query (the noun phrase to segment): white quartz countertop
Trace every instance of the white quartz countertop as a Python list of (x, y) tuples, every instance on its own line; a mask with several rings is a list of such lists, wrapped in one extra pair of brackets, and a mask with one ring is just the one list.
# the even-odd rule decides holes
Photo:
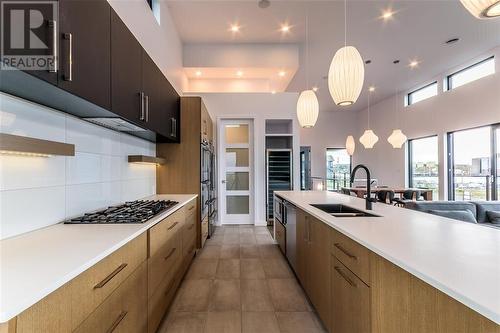
[(310, 205), (338, 203), (347, 205), (365, 211), (365, 200), (350, 196), (321, 191), (283, 191), (276, 194), (393, 263), (498, 324), (500, 324), (500, 229), (463, 222), (380, 203), (373, 204), (373, 213), (382, 217), (334, 217)]
[(6, 322), (51, 293), (139, 235), (198, 196), (196, 195), (183, 195), (156, 195), (144, 199), (161, 199), (178, 201), (179, 203), (171, 209), (156, 216), (144, 224), (136, 224), (80, 225), (58, 224), (42, 229), (4, 240), (0, 241), (0, 323)]

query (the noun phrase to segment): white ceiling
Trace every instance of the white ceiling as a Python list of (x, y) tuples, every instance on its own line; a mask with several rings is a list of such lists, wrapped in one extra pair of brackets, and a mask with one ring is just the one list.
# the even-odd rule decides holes
[[(365, 60), (369, 58), (373, 62), (366, 67), (365, 86), (373, 85), (377, 88), (372, 98), (373, 103), (395, 94), (397, 90), (405, 90), (427, 82), (436, 75), (482, 54), (500, 44), (500, 19), (478, 20), (468, 13), (457, 0), (379, 1), (361, 1), (348, 0), (347, 15), (347, 43), (356, 46)], [(301, 56), (301, 65), (286, 91), (302, 91), (306, 85), (305, 73), (308, 66), (309, 78), (309, 86), (317, 85), (321, 111), (338, 110), (331, 99), (326, 81), (323, 77), (327, 75), (331, 59), (336, 50), (344, 44), (344, 1), (271, 1), (271, 6), (266, 9), (259, 8), (256, 1), (200, 1), (167, 1), (183, 43), (298, 43), (305, 46), (305, 22), (308, 17), (309, 43), (309, 66), (305, 65), (305, 59)], [(388, 7), (397, 13), (387, 23), (380, 19), (381, 12)], [(362, 96), (354, 106), (340, 109), (347, 110), (359, 110), (366, 107), (366, 96)], [(279, 30), (281, 24), (286, 22), (293, 27), (288, 35), (283, 35)], [(241, 33), (234, 34), (227, 30), (233, 22), (241, 25)], [(411, 59), (418, 59), (421, 63), (417, 69), (410, 69), (407, 65)], [(452, 45), (444, 45), (445, 41), (458, 36), (460, 41)], [(393, 59), (401, 59), (400, 65), (393, 65)]]

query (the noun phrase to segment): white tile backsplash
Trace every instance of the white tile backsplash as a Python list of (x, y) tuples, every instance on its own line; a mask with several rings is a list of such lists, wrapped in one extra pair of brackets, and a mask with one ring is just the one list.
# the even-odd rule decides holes
[(126, 156), (134, 154), (155, 155), (156, 145), (148, 141), (101, 127), (71, 116), (0, 92), (0, 132), (21, 135), (74, 144), (76, 152), (74, 157), (55, 156), (47, 158), (42, 158), (0, 155), (0, 239), (6, 238), (61, 222), (65, 219), (122, 202), (142, 198), (156, 193), (156, 170), (154, 165), (129, 164)]

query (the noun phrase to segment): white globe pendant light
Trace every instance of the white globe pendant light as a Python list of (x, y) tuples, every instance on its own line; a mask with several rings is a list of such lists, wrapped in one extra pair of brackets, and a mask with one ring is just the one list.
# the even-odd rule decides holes
[(500, 0), (460, 0), (462, 4), (471, 14), (477, 18), (482, 19), (492, 18), (500, 16)]
[(352, 46), (345, 46), (338, 50), (333, 57), (329, 70), (328, 77), (328, 84), (330, 93), (335, 103), (340, 106), (348, 106), (353, 104), (357, 101), (362, 89), (364, 81), (364, 64), (360, 54), (356, 48)]
[(319, 103), (316, 95), (313, 90), (306, 90), (301, 92), (297, 104), (297, 116), (300, 126), (304, 128), (310, 128), (314, 126), (318, 118), (319, 112)]
[(367, 109), (368, 127), (364, 132), (364, 133), (360, 138), (359, 140), (361, 144), (366, 148), (364, 149), (372, 149), (379, 139), (377, 135), (370, 128), (370, 96), (371, 92), (369, 89), (368, 96), (368, 107)]
[(366, 129), (368, 130), (365, 130), (363, 135), (361, 136), (359, 142), (367, 149), (372, 149), (379, 139), (377, 135), (370, 129)]
[(358, 50), (353, 46), (347, 46), (347, 0), (344, 0), (344, 47), (340, 48), (335, 54), (331, 62), (328, 74), (328, 84), (330, 93), (337, 106), (348, 106), (353, 104), (357, 101), (362, 89), (364, 81), (364, 64), (361, 56)]
[(388, 138), (387, 140), (392, 146), (394, 148), (401, 149), (404, 144), (407, 140), (407, 138), (405, 134), (399, 129), (394, 129), (392, 133)]
[[(297, 103), (297, 118), (301, 127), (306, 128), (312, 128), (316, 123), (318, 118), (319, 112), (319, 103), (316, 95), (313, 90), (305, 90), (300, 93)], [(306, 82), (307, 88), (309, 84), (308, 79), (308, 61), (309, 57), (308, 36), (308, 15), (306, 11), (306, 14), (306, 77)]]
[(346, 149), (349, 156), (353, 156), (355, 149), (355, 141), (353, 136), (351, 135), (349, 135), (346, 140)]

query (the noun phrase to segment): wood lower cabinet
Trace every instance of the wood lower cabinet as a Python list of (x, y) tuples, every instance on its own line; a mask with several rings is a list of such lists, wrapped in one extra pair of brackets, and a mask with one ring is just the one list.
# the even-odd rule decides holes
[(336, 258), (332, 255), (331, 260), (331, 290), (332, 308), (331, 331), (337, 333), (343, 333), (370, 332), (370, 288), (365, 284)]
[(396, 333), (407, 332), (414, 333), (449, 332), (500, 333), (500, 326), (399, 267), (371, 251), (360, 244), (321, 221), (316, 219), (301, 209), (296, 209), (296, 262), (295, 272), (304, 290), (326, 328), (332, 333)]
[(275, 228), (275, 237), (276, 241), (278, 244), (280, 249), (285, 256), (286, 254), (286, 230), (284, 225), (280, 222), (275, 220), (276, 223), (274, 224)]
[(80, 333), (119, 332), (155, 332), (169, 307), (184, 275), (196, 252), (196, 216), (195, 207), (196, 199), (193, 200), (148, 230), (120, 248), (8, 322), (0, 325), (0, 333), (17, 333), (50, 332), (63, 333), (76, 332)]

